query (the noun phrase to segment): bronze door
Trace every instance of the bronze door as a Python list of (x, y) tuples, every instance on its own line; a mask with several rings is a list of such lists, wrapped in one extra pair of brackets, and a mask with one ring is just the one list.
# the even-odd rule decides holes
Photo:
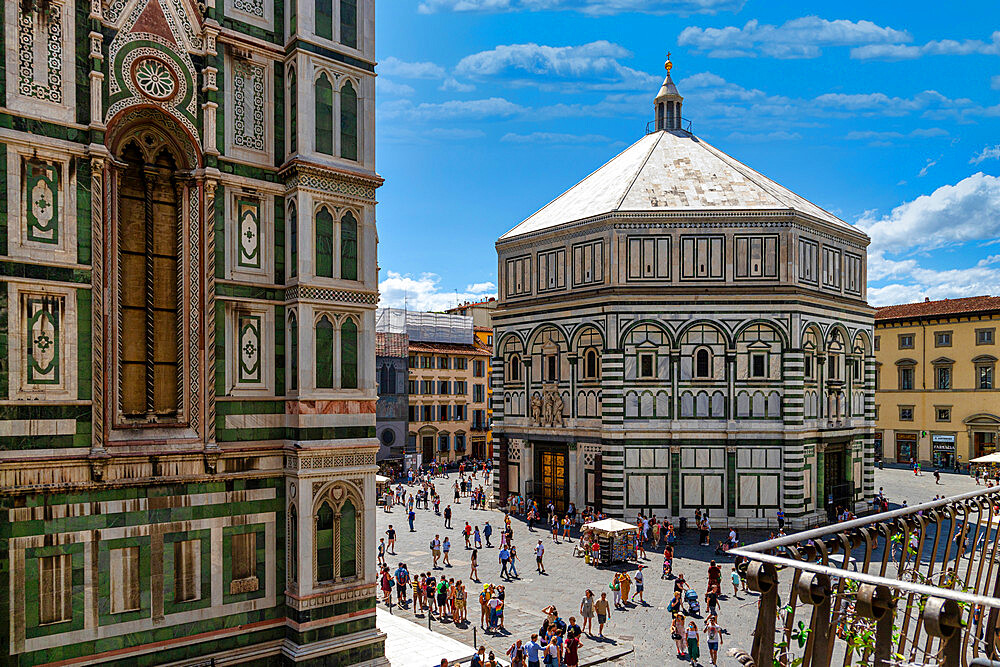
[(546, 507), (551, 501), (554, 505), (556, 513), (563, 514), (567, 507), (567, 486), (566, 471), (567, 455), (563, 452), (541, 451), (540, 469), (541, 495)]

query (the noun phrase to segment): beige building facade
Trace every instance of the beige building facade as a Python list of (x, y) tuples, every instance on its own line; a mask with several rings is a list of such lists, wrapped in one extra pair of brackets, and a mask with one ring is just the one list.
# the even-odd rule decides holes
[(909, 463), (917, 461), (939, 468), (962, 466), (974, 458), (995, 452), (1000, 428), (1000, 389), (997, 385), (996, 368), (999, 351), (996, 338), (1000, 325), (1000, 297), (981, 296), (975, 297), (904, 304), (880, 308), (876, 315), (876, 420), (875, 453), (886, 461)]

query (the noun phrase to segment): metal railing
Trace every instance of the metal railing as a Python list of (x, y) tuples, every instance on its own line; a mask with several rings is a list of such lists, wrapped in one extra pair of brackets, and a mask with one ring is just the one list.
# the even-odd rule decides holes
[[(826, 526), (729, 551), (747, 560), (744, 564), (749, 587), (760, 594), (757, 620), (750, 656), (757, 667), (827, 667), (831, 665), (937, 665), (953, 667), (981, 664), (1000, 658), (997, 633), (1000, 608), (1000, 486)], [(789, 591), (783, 601), (780, 590)]]
[[(692, 121), (689, 119), (681, 118), (681, 129), (689, 134), (692, 133)], [(655, 120), (647, 122), (645, 134), (650, 134), (658, 131), (657, 126), (657, 121)]]

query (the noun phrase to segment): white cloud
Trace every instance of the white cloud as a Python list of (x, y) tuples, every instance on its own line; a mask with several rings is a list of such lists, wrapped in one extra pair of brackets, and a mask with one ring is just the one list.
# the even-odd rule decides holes
[(535, 132), (528, 134), (522, 134), (508, 133), (501, 138), (502, 142), (525, 144), (553, 144), (557, 145), (580, 144), (590, 144), (613, 143), (612, 139), (603, 135), (591, 134), (580, 135), (544, 132)]
[(933, 127), (935, 128), (918, 128), (906, 133), (895, 131), (851, 131), (844, 137), (848, 140), (864, 140), (878, 142), (886, 142), (886, 144), (895, 139), (918, 138), (930, 138), (946, 136), (949, 134), (946, 129)]
[(474, 84), (464, 83), (459, 81), (453, 77), (449, 77), (444, 80), (438, 90), (446, 91), (467, 92), (472, 92), (475, 88)]
[(788, 21), (780, 26), (762, 24), (755, 19), (748, 21), (743, 27), (705, 28), (690, 26), (684, 29), (678, 37), (678, 44), (707, 52), (708, 56), (722, 58), (764, 56), (778, 58), (814, 58), (819, 56), (823, 47), (897, 43), (910, 41), (911, 37), (907, 32), (877, 25), (871, 21), (827, 20), (812, 15)]
[(450, 308), (463, 301), (477, 301), (496, 296), (496, 285), (489, 281), (466, 285), (463, 290), (442, 291), (440, 275), (432, 273), (423, 273), (417, 276), (387, 271), (386, 278), (379, 283), (380, 307), (406, 307), (412, 310), (427, 311), (441, 311)]
[(1000, 144), (997, 145), (984, 147), (980, 152), (972, 157), (969, 162), (972, 164), (979, 164), (986, 160), (1000, 159)]
[(972, 267), (941, 270), (922, 268), (912, 259), (897, 261), (885, 258), (881, 251), (868, 254), (868, 278), (873, 281), (892, 280), (888, 284), (868, 289), (868, 298), (872, 304), (878, 306), (921, 301), (925, 298), (938, 299), (966, 297), (972, 295), (997, 294), (1000, 290), (1000, 255), (993, 255), (980, 260)]
[(406, 84), (399, 83), (390, 79), (379, 77), (376, 81), (377, 93), (381, 95), (387, 95), (403, 97), (409, 96), (415, 94), (414, 88)]
[(479, 129), (455, 128), (439, 128), (419, 129), (398, 123), (384, 125), (379, 132), (379, 140), (394, 144), (422, 145), (478, 139), (485, 137), (486, 133)]
[(409, 100), (398, 100), (382, 104), (379, 109), (381, 119), (405, 118), (410, 121), (450, 119), (480, 119), (494, 117), (509, 117), (524, 112), (526, 108), (499, 97), (493, 97), (477, 100), (452, 100), (440, 103), (425, 103), (415, 104)]
[(623, 65), (619, 60), (631, 57), (631, 53), (620, 45), (602, 40), (576, 46), (551, 46), (532, 43), (503, 45), (462, 58), (455, 69), (456, 74), (471, 78), (505, 78), (516, 84), (549, 85), (569, 82), (591, 89), (605, 89), (616, 88), (649, 90), (657, 86), (662, 80), (647, 73)]
[(878, 218), (873, 211), (866, 212), (856, 223), (873, 239), (870, 254), (878, 251), (897, 253), (912, 250), (931, 250), (972, 241), (991, 240), (1000, 237), (1000, 178), (978, 172), (954, 184), (940, 187), (933, 192), (897, 206), (887, 215)]
[(379, 62), (378, 69), (380, 74), (413, 79), (443, 79), (446, 75), (445, 69), (439, 65), (431, 62), (409, 62), (390, 56)]
[(420, 13), (434, 13), (439, 11), (468, 12), (558, 11), (576, 11), (592, 16), (609, 15), (630, 12), (657, 14), (673, 13), (682, 15), (699, 14), (712, 14), (724, 11), (737, 12), (743, 7), (745, 0), (424, 0), (417, 6)]
[(937, 160), (935, 160), (928, 158), (924, 167), (918, 172), (918, 177), (924, 177), (928, 173), (929, 169), (937, 164)]
[(902, 60), (918, 58), (927, 55), (1000, 55), (1000, 31), (996, 31), (991, 36), (991, 41), (987, 42), (972, 39), (962, 40), (934, 40), (921, 45), (887, 44), (869, 44), (851, 49), (851, 58), (856, 59)]
[(790, 132), (781, 130), (757, 133), (731, 132), (726, 138), (731, 141), (747, 143), (753, 143), (796, 140), (801, 139), (801, 135), (797, 132)]
[(1000, 75), (995, 75), (991, 77), (991, 88), (995, 90), (1000, 90)]

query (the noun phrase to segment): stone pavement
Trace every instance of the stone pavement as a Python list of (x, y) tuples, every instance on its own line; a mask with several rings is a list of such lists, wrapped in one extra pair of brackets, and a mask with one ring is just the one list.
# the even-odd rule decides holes
[[(396, 555), (386, 555), (391, 570), (404, 561), (412, 574), (430, 571), (432, 561), (427, 543), (437, 534), (452, 539), (451, 565), (434, 573), (463, 580), (469, 590), (469, 620), (478, 626), (478, 595), (482, 586), (470, 581), (470, 552), (465, 549), (461, 531), (466, 520), (482, 528), (487, 520), (494, 526), (494, 548), (485, 548), (479, 551), (479, 574), (483, 582), (504, 585), (507, 592), (505, 622), (509, 634), (489, 638), (478, 628), (475, 639), (501, 657), (515, 639), (527, 641), (543, 620), (542, 608), (555, 603), (562, 617), (576, 616), (579, 622), (580, 597), (588, 587), (599, 597), (602, 591), (612, 597), (608, 586), (614, 571), (590, 566), (572, 555), (573, 544), (554, 543), (545, 531), (529, 531), (523, 521), (513, 520), (514, 540), (519, 552), (518, 568), (521, 578), (505, 582), (498, 578), (497, 545), (499, 527), (503, 525), (502, 512), (469, 509), (467, 497), (453, 508), (452, 529), (444, 530), (444, 519), (430, 510), (417, 510), (414, 533), (409, 533), (404, 510), (399, 506), (390, 513), (377, 509), (377, 538), (383, 537), (388, 524), (393, 524), (397, 531)], [(613, 611), (605, 630), (610, 640), (602, 643), (585, 636), (580, 652), (581, 666), (612, 660), (623, 667), (676, 662), (669, 637), (666, 606), (672, 596), (673, 582), (661, 580), (662, 554), (650, 550), (645, 571), (645, 604), (630, 605), (626, 611)], [(883, 487), (891, 503), (912, 505), (932, 499), (935, 494), (952, 495), (977, 488), (969, 476), (945, 473), (939, 486), (929, 472), (916, 479), (909, 471), (886, 468), (876, 472), (875, 488)], [(744, 593), (734, 599), (731, 586), (724, 587), (718, 619), (725, 630), (719, 663), (736, 664), (723, 654), (731, 647), (749, 648), (756, 617), (756, 596)], [(704, 604), (708, 562), (715, 557), (714, 549), (697, 546), (697, 535), (689, 530), (676, 544), (674, 573), (684, 573)], [(464, 628), (438, 622), (432, 619), (433, 630), (471, 646), (473, 642), (472, 624)], [(532, 549), (539, 539), (544, 540), (546, 576), (535, 572)], [(451, 486), (457, 476), (439, 479), (436, 484), (444, 499), (452, 500)], [(422, 613), (415, 616), (412, 609), (394, 609), (395, 614), (415, 620), (426, 628), (427, 619)], [(717, 559), (727, 584), (732, 561), (724, 557)], [(744, 532), (740, 537), (749, 543), (768, 537), (764, 533)], [(707, 651), (703, 651), (703, 664), (708, 664)], [(721, 530), (712, 539), (722, 539)], [(635, 563), (628, 568), (634, 575)], [(700, 630), (704, 621), (697, 619)]]

